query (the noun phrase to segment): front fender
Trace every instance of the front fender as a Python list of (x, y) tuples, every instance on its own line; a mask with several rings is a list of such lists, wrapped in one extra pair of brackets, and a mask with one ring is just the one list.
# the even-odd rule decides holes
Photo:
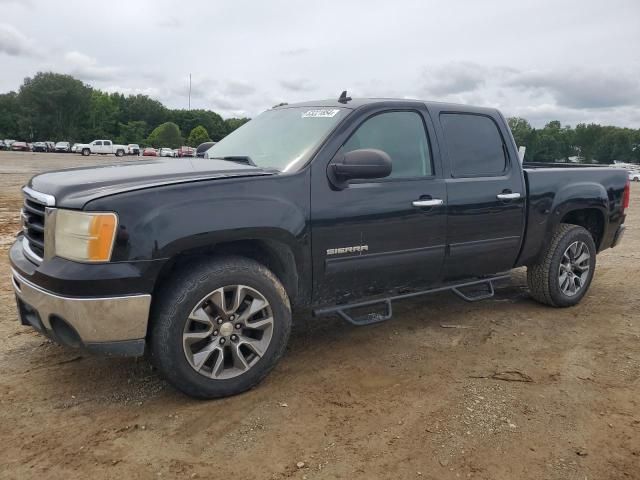
[(209, 180), (169, 185), (125, 192), (91, 201), (84, 208), (91, 210), (116, 212), (119, 217), (119, 228), (111, 261), (142, 261), (171, 258), (181, 253), (196, 249), (212, 248), (221, 243), (255, 239), (276, 241), (290, 247), (298, 266), (307, 264), (310, 251), (309, 216), (309, 195), (308, 174)]

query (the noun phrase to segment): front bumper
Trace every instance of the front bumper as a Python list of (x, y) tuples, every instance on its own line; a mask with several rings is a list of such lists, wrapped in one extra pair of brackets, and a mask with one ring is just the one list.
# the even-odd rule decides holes
[(68, 346), (84, 348), (94, 352), (112, 355), (138, 356), (144, 353), (146, 331), (152, 295), (147, 294), (113, 297), (84, 297), (78, 298), (61, 296), (45, 290), (31, 283), (12, 268), (12, 282), (17, 301), (20, 320), (23, 325), (29, 325), (57, 342)]

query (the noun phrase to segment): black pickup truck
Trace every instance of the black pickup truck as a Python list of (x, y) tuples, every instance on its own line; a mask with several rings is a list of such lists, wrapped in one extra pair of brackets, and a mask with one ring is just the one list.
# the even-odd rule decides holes
[(71, 169), (37, 175), (24, 187), (23, 230), (9, 252), (20, 320), (63, 344), (113, 355), (149, 355), (159, 370), (173, 385), (191, 396), (209, 398), (231, 395), (253, 387), (272, 369), (285, 350), (294, 311), (338, 315), (358, 326), (391, 318), (391, 301), (448, 289), (469, 302), (493, 295), (493, 284), (515, 267), (526, 266), (531, 297), (549, 306), (574, 306), (585, 295), (593, 278), (598, 252), (616, 245), (622, 237), (630, 193), (626, 171), (612, 168), (523, 168), (505, 118), (494, 109), (409, 100), (353, 99), (343, 96), (338, 100), (278, 106), (261, 114), (209, 149), (205, 158), (138, 160), (107, 166)]

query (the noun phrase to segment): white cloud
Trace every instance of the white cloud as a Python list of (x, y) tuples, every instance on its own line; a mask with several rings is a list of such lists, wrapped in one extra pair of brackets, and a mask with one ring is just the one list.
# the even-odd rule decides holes
[(550, 71), (541, 71), (525, 72), (514, 77), (509, 84), (527, 89), (541, 90), (551, 95), (556, 101), (560, 105), (572, 108), (600, 108), (615, 107), (627, 105), (640, 105), (640, 69), (633, 71), (628, 68), (615, 68), (604, 70), (597, 68), (584, 68)]
[[(282, 101), (290, 102), (336, 97), (346, 88), (351, 96), (411, 97), (498, 107), (507, 114), (528, 117), (537, 126), (555, 118), (564, 123), (596, 121), (640, 128), (640, 63), (638, 55), (640, 0), (619, 0), (614, 8), (598, 0), (515, 2), (458, 0), (451, 2), (353, 0), (334, 5), (329, 2), (307, 2), (302, 9), (295, 0), (214, 2), (198, 2), (197, 15), (189, 2), (173, 0), (151, 0), (91, 2), (91, 16), (100, 22), (87, 22), (87, 11), (80, 0), (1, 0), (0, 51), (1, 63), (0, 92), (18, 89), (23, 79), (45, 69), (72, 74), (98, 88), (119, 89), (126, 93), (147, 93), (172, 108), (188, 107), (188, 75), (192, 73), (191, 108), (212, 108), (223, 115), (246, 114), (252, 116)], [(336, 17), (355, 20), (346, 28), (336, 27)]]
[(256, 91), (256, 87), (252, 85), (247, 82), (235, 80), (229, 80), (222, 86), (222, 91), (226, 94), (230, 96), (241, 97), (247, 96), (252, 94)]
[(486, 82), (489, 75), (489, 68), (470, 62), (457, 62), (438, 66), (425, 68), (422, 77), (422, 90), (429, 95), (433, 95), (438, 96), (468, 92), (476, 90)]
[(4, 53), (11, 56), (20, 57), (38, 57), (39, 53), (37, 49), (34, 41), (23, 34), (17, 29), (11, 25), (3, 23), (0, 26), (0, 53)]
[(280, 80), (279, 85), (283, 88), (288, 91), (297, 92), (306, 92), (311, 91), (316, 89), (316, 86), (308, 79), (302, 78), (297, 79), (292, 79)]
[(121, 72), (121, 69), (116, 67), (99, 65), (97, 59), (77, 51), (71, 51), (64, 54), (64, 60), (66, 72), (85, 81), (103, 81), (116, 79)]

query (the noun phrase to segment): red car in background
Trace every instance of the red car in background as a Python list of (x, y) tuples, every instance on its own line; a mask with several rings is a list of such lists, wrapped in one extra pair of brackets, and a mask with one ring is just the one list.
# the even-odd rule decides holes
[(145, 156), (158, 156), (158, 152), (156, 149), (149, 147), (148, 147), (144, 149), (142, 155)]
[(178, 157), (195, 157), (195, 149), (191, 147), (187, 146), (181, 146), (181, 147), (177, 149), (177, 153)]
[(11, 150), (14, 151), (30, 151), (30, 149), (29, 145), (25, 142), (14, 142), (11, 146)]

